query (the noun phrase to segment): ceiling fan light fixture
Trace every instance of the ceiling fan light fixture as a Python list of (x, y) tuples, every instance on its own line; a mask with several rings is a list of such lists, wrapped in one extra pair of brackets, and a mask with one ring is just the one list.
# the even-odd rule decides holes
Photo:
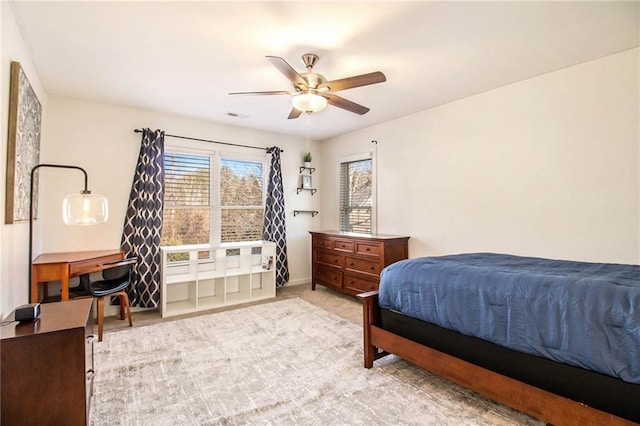
[(337, 95), (333, 93), (343, 90), (379, 83), (386, 81), (385, 75), (379, 71), (329, 81), (323, 76), (313, 71), (313, 67), (319, 58), (314, 54), (306, 54), (301, 57), (307, 68), (307, 72), (299, 73), (281, 57), (273, 56), (266, 56), (267, 60), (293, 84), (293, 91), (230, 92), (229, 95), (292, 95), (292, 102), (293, 106), (287, 119), (298, 119), (303, 112), (312, 113), (321, 111), (326, 108), (328, 104), (361, 115), (366, 114), (370, 109)]
[(305, 112), (309, 112), (313, 113), (321, 111), (326, 108), (328, 102), (326, 98), (317, 94), (310, 90), (296, 95), (292, 97), (292, 101), (293, 107), (300, 111)]

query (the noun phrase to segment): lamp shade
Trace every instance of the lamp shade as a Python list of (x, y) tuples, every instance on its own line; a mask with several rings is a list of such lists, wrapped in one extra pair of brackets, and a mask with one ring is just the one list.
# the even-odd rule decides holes
[(66, 196), (63, 201), (63, 220), (66, 225), (89, 225), (100, 224), (106, 222), (108, 218), (108, 202), (105, 197), (97, 194), (93, 194), (88, 191), (77, 194), (71, 194)]
[(326, 108), (327, 104), (327, 99), (311, 91), (306, 91), (308, 92), (301, 93), (292, 97), (292, 101), (293, 107), (301, 111), (306, 112), (318, 112)]

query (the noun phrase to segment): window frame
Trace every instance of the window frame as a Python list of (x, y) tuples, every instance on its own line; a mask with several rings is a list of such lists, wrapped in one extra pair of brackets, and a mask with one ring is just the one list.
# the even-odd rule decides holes
[[(262, 164), (262, 196), (261, 205), (264, 217), (264, 210), (266, 207), (266, 195), (268, 176), (268, 164), (266, 155), (261, 156), (235, 152), (217, 151), (216, 172), (218, 183), (215, 187), (216, 199), (215, 197), (216, 205), (214, 210), (216, 210), (217, 230), (212, 230), (212, 234), (216, 235), (215, 245), (222, 243), (222, 212), (225, 208), (230, 210), (237, 209), (258, 209), (258, 206), (228, 206), (223, 208), (220, 197), (221, 169), (221, 161), (224, 159), (258, 163)], [(226, 243), (238, 243), (236, 241)]]
[(340, 211), (342, 207), (341, 203), (342, 197), (342, 164), (347, 163), (367, 160), (371, 160), (372, 185), (371, 198), (371, 227), (370, 234), (374, 234), (377, 233), (377, 174), (376, 172), (377, 168), (375, 154), (369, 151), (341, 157), (338, 159), (337, 170), (337, 210), (336, 208), (338, 229), (342, 231), (342, 223), (340, 217)]
[[(210, 214), (210, 223), (209, 242), (204, 244), (217, 245), (221, 244), (222, 234), (221, 228), (222, 224), (222, 217), (221, 192), (220, 188), (221, 180), (221, 163), (222, 159), (241, 161), (253, 162), (262, 164), (262, 208), (264, 212), (266, 201), (266, 195), (269, 166), (266, 155), (261, 155), (250, 152), (248, 147), (241, 151), (224, 151), (216, 150), (210, 143), (206, 142), (182, 140), (170, 141), (172, 142), (165, 142), (165, 153), (178, 153), (208, 156), (210, 160), (210, 204), (209, 208)], [(255, 206), (242, 206), (250, 208), (258, 208)], [(171, 208), (181, 208), (179, 205)]]
[[(204, 147), (198, 147), (193, 143), (172, 143), (170, 144), (165, 142), (165, 158), (162, 160), (165, 161), (167, 153), (171, 153), (195, 155), (205, 156), (209, 157), (210, 165), (209, 180), (209, 197), (210, 203), (209, 207), (201, 207), (201, 209), (209, 209), (209, 234), (210, 242), (214, 223), (212, 208), (215, 203), (214, 192), (215, 191), (213, 177), (214, 168), (216, 167), (215, 151), (204, 149)], [(186, 209), (198, 209), (193, 207), (177, 206), (172, 206), (171, 208), (188, 210)], [(164, 219), (164, 212), (167, 207), (166, 200), (163, 204), (163, 221)], [(165, 171), (165, 180), (166, 178), (166, 169)], [(162, 234), (161, 241), (164, 236)], [(161, 246), (165, 246), (163, 243)]]

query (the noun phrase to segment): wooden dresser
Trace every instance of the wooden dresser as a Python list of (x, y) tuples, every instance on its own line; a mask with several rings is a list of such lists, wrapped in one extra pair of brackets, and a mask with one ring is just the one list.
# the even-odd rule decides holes
[(350, 295), (356, 295), (360, 293), (378, 289), (380, 272), (385, 267), (397, 261), (408, 258), (408, 236), (358, 234), (338, 231), (311, 231), (312, 239), (312, 291), (319, 284)]
[[(0, 327), (1, 336), (0, 349), (1, 365), (0, 378), (1, 408), (0, 421), (1, 425), (54, 424), (83, 425), (88, 424), (89, 405), (92, 393), (94, 369), (93, 362), (93, 334), (92, 297), (64, 302), (41, 304), (41, 316), (35, 322), (13, 323)], [(7, 319), (13, 320), (13, 312)]]

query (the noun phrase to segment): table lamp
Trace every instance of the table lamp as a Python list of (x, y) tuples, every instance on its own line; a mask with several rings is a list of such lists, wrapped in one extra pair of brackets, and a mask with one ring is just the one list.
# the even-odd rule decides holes
[(38, 164), (31, 171), (31, 177), (29, 203), (29, 245), (28, 249), (29, 269), (28, 274), (29, 280), (28, 284), (29, 290), (28, 300), (31, 301), (32, 264), (33, 234), (33, 208), (34, 176), (36, 171), (40, 168), (50, 168), (73, 169), (81, 171), (84, 175), (84, 188), (79, 194), (70, 194), (65, 197), (63, 201), (62, 210), (63, 222), (68, 225), (89, 225), (100, 224), (106, 222), (108, 218), (108, 203), (105, 197), (97, 194), (93, 194), (88, 189), (88, 176), (86, 172), (83, 168), (77, 166), (53, 164)]

